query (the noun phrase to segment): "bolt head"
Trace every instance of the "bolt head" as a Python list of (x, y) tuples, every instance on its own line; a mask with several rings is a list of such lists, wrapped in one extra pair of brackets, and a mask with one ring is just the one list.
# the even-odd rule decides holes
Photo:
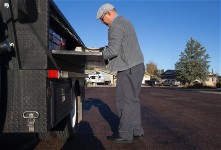
[(9, 8), (9, 3), (4, 3), (4, 7), (7, 8)]

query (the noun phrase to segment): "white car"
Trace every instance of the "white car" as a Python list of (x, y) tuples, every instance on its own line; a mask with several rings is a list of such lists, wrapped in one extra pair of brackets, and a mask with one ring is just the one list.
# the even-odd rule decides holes
[(179, 86), (180, 85), (180, 81), (178, 81), (174, 79), (166, 79), (165, 81), (164, 79), (163, 85), (166, 86)]
[(88, 75), (88, 78), (86, 78), (86, 84), (99, 85), (110, 85), (111, 83), (110, 79), (100, 74), (97, 74), (93, 75)]

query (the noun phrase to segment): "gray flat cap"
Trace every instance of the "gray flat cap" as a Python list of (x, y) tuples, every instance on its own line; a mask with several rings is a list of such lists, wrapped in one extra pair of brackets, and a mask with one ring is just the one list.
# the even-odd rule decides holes
[(101, 16), (108, 12), (109, 11), (115, 8), (114, 7), (114, 6), (110, 4), (106, 3), (107, 4), (103, 4), (98, 10), (96, 18), (97, 20), (101, 18)]

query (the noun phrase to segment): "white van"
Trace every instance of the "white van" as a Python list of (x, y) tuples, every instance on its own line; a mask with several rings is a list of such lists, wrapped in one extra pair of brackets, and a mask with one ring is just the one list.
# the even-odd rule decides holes
[(93, 75), (88, 75), (88, 78), (86, 78), (86, 82), (88, 82), (85, 84), (100, 85), (110, 85), (111, 83), (110, 79), (108, 78), (110, 77), (107, 77), (101, 74), (95, 74)]
[(164, 79), (163, 85), (166, 86), (179, 86), (180, 85), (180, 81), (178, 81), (174, 79), (166, 79), (165, 81)]

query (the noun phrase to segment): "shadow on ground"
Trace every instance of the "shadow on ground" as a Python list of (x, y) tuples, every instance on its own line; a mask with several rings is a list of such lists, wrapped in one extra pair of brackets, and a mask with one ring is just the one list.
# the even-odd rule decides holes
[(62, 150), (84, 150), (93, 149), (100, 150), (104, 150), (104, 147), (100, 141), (95, 137), (93, 132), (88, 122), (81, 122), (80, 124), (79, 131), (75, 134), (68, 140), (66, 142), (62, 148)]
[[(64, 145), (62, 149), (67, 150), (77, 149), (78, 150), (86, 150), (91, 149), (100, 150), (104, 150), (105, 148), (97, 137), (95, 137), (93, 131), (88, 122), (83, 121), (80, 124), (76, 134), (73, 135)], [(91, 109), (92, 106), (96, 107), (99, 111), (101, 115), (108, 123), (114, 135), (115, 133), (116, 135), (119, 122), (119, 118), (116, 114), (112, 112), (109, 106), (101, 100), (99, 99), (89, 98), (89, 99), (83, 102), (83, 111), (87, 111)]]
[(109, 106), (101, 100), (99, 99), (89, 98), (88, 101), (89, 102), (91, 106), (90, 107), (93, 105), (94, 107), (98, 108), (99, 111), (101, 115), (108, 123), (111, 129), (111, 130), (114, 134), (117, 133), (119, 124), (119, 118), (116, 114), (112, 112)]

